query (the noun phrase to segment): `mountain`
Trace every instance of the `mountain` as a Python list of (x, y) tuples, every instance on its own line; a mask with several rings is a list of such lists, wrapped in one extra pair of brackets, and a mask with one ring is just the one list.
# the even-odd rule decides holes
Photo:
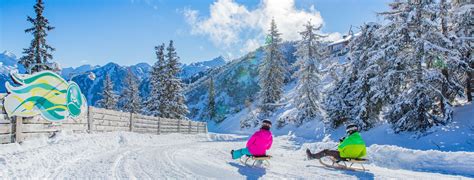
[(87, 65), (83, 65), (76, 68), (71, 67), (65, 68), (62, 69), (60, 75), (66, 79), (70, 79), (72, 77), (80, 74), (83, 73), (90, 71), (99, 67), (101, 66), (96, 65), (98, 66)]
[[(210, 70), (207, 75), (201, 78), (188, 86), (185, 92), (188, 107), (190, 111), (189, 118), (196, 120), (206, 121), (206, 111), (205, 113), (208, 94), (208, 86), (210, 77), (214, 78), (216, 97), (217, 119), (222, 120), (240, 111), (257, 98), (257, 94), (260, 89), (258, 82), (258, 68), (264, 57), (264, 48), (260, 48), (250, 53), (249, 53), (242, 57), (234, 60), (221, 67)], [(296, 59), (294, 55), (295, 49), (295, 42), (285, 42), (282, 46), (282, 51), (286, 59), (290, 65), (294, 63)]]
[(3, 66), (15, 66), (17, 63), (17, 59), (16, 55), (8, 51), (4, 51), (4, 52), (0, 54), (0, 62), (1, 62)]
[(197, 75), (210, 69), (222, 66), (227, 63), (226, 62), (225, 59), (221, 56), (218, 57), (208, 61), (197, 62), (189, 64), (190, 65), (185, 64), (182, 66), (182, 70), (180, 74), (180, 77), (183, 79), (192, 79), (192, 77)]
[(20, 72), (25, 72), (25, 68), (20, 64), (18, 64), (18, 60), (15, 54), (12, 53), (8, 51), (5, 51), (0, 54), (0, 93), (5, 93), (6, 89), (4, 85), (6, 81), (13, 83), (12, 79), (10, 77), (9, 73), (13, 70), (17, 70)]
[[(117, 94), (121, 93), (124, 87), (124, 81), (125, 77), (129, 68), (138, 79), (140, 92), (139, 91), (141, 97), (148, 97), (150, 87), (149, 86), (149, 78), (152, 67), (146, 63), (140, 63), (130, 66), (121, 66), (115, 63), (109, 63), (103, 66), (94, 66), (86, 65), (76, 68), (64, 68), (61, 74), (63, 77), (68, 78), (73, 73), (82, 73), (90, 71), (96, 75), (96, 80), (90, 80), (87, 73), (75, 76), (73, 79), (80, 87), (90, 105), (95, 105), (97, 101), (101, 98), (101, 94), (103, 87), (103, 81), (106, 74), (109, 74), (114, 84), (114, 89)], [(181, 77), (183, 81), (193, 82), (193, 80), (187, 80), (189, 79), (196, 78), (199, 73), (201, 78), (207, 71), (225, 64), (225, 60), (221, 57), (218, 57), (212, 60), (194, 63), (182, 66), (182, 72)]]
[[(101, 93), (103, 89), (103, 82), (107, 74), (110, 75), (112, 81), (114, 85), (114, 90), (117, 94), (121, 93), (125, 85), (124, 80), (126, 76), (128, 69), (130, 69), (138, 79), (140, 87), (143, 87), (143, 84), (150, 74), (151, 66), (146, 63), (141, 63), (127, 67), (128, 66), (121, 66), (115, 63), (108, 63), (106, 65), (92, 69), (91, 72), (95, 73), (96, 79), (93, 80), (89, 79), (88, 74), (84, 74), (76, 76), (72, 80), (77, 83), (86, 97), (88, 104), (94, 106), (99, 99), (101, 99)], [(144, 91), (149, 91), (145, 88), (140, 89), (140, 94), (147, 93)]]

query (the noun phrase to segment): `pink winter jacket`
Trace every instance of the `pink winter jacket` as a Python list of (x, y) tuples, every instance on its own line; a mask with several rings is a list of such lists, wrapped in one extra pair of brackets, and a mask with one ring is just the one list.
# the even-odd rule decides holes
[(246, 146), (251, 154), (255, 156), (261, 156), (266, 155), (266, 150), (270, 149), (273, 141), (272, 134), (269, 130), (260, 129), (260, 130), (254, 133), (248, 141), (246, 145)]

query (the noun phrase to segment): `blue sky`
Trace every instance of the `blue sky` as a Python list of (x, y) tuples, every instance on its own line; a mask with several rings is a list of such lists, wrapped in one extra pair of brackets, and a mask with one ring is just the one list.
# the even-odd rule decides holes
[[(154, 63), (154, 46), (174, 40), (178, 53), (183, 63), (187, 63), (210, 59), (222, 55), (230, 59), (235, 58), (257, 47), (263, 43), (266, 30), (272, 17), (276, 20), (285, 40), (293, 40), (298, 38), (297, 32), (301, 29), (301, 25), (309, 20), (316, 24), (323, 24), (322, 32), (329, 34), (332, 39), (337, 39), (341, 34), (346, 33), (351, 25), (359, 25), (369, 21), (379, 21), (374, 12), (386, 11), (389, 0), (260, 0), (253, 1), (239, 0), (194, 0), (190, 1), (178, 0), (44, 0), (46, 8), (44, 14), (56, 29), (50, 32), (47, 40), (56, 50), (53, 55), (55, 60), (65, 67), (78, 66), (84, 64), (102, 65), (112, 61), (125, 66), (142, 62)], [(25, 20), (27, 15), (34, 16), (33, 6), (36, 0), (0, 0), (0, 51), (8, 50), (21, 57), (22, 48), (27, 48), (33, 36), (23, 31), (31, 25)]]

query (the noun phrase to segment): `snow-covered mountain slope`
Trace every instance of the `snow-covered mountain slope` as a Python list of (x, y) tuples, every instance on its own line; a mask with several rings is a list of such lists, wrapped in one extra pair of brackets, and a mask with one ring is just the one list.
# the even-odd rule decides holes
[(221, 56), (218, 57), (211, 60), (198, 62), (197, 62), (189, 64), (185, 64), (182, 66), (182, 70), (180, 74), (180, 77), (183, 79), (189, 79), (194, 76), (200, 73), (210, 69), (219, 67), (225, 65), (226, 63), (225, 59)]
[[(257, 99), (257, 93), (260, 89), (258, 85), (258, 68), (264, 56), (263, 48), (260, 48), (240, 58), (234, 60), (221, 67), (212, 70), (205, 76), (201, 78), (187, 87), (186, 92), (187, 104), (190, 111), (189, 118), (203, 121), (207, 119), (205, 110), (207, 101), (209, 82), (210, 77), (214, 78), (216, 98), (217, 119), (221, 120), (231, 116), (236, 113), (240, 112), (246, 105)], [(282, 48), (282, 50), (285, 57), (289, 64), (292, 64), (296, 60), (293, 54), (295, 51), (294, 42), (284, 42)]]
[(1, 62), (3, 66), (16, 66), (17, 64), (17, 60), (18, 62), (16, 55), (8, 51), (5, 51), (0, 54), (0, 62)]
[(273, 155), (270, 168), (250, 167), (243, 165), (237, 160), (231, 160), (229, 150), (244, 147), (247, 137), (243, 136), (215, 134), (185, 135), (179, 134), (157, 135), (151, 135), (122, 132), (91, 134), (68, 134), (63, 132), (51, 139), (41, 139), (33, 141), (27, 141), (21, 144), (10, 144), (0, 145), (0, 177), (9, 179), (13, 178), (84, 179), (256, 179), (260, 178), (265, 179), (468, 179), (474, 177), (474, 152), (448, 152), (411, 150), (393, 146), (373, 145), (368, 148), (369, 163), (364, 166), (370, 171), (359, 172), (329, 169), (314, 161), (306, 160), (304, 152), (306, 148), (317, 150), (334, 146), (334, 142), (308, 143), (303, 139), (292, 136), (281, 136), (274, 138), (273, 146), (268, 153)]
[(9, 82), (13, 83), (11, 78), (10, 77), (9, 73), (13, 70), (17, 70), (20, 72), (25, 72), (25, 68), (20, 64), (18, 64), (18, 60), (16, 56), (12, 53), (8, 51), (4, 51), (4, 52), (0, 54), (0, 93), (2, 93), (6, 92), (5, 85), (4, 87), (5, 82), (9, 81)]
[(70, 79), (70, 78), (92, 70), (97, 68), (101, 66), (95, 65), (97, 66), (87, 65), (83, 65), (76, 68), (71, 67), (65, 68), (62, 69), (60, 73), (61, 76), (66, 79)]
[(151, 67), (145, 63), (141, 63), (128, 67), (121, 66), (115, 63), (109, 63), (103, 66), (93, 69), (92, 72), (96, 75), (96, 79), (92, 81), (88, 76), (88, 74), (85, 74), (74, 77), (73, 80), (78, 84), (82, 91), (85, 95), (89, 105), (95, 105), (98, 100), (101, 99), (101, 93), (103, 89), (103, 82), (107, 74), (110, 75), (111, 79), (114, 84), (114, 90), (117, 94), (121, 93), (123, 89), (125, 84), (123, 80), (126, 76), (127, 72), (129, 68), (135, 75), (138, 79), (141, 88), (140, 90), (140, 94), (147, 93), (148, 88), (144, 87), (145, 80), (149, 77)]

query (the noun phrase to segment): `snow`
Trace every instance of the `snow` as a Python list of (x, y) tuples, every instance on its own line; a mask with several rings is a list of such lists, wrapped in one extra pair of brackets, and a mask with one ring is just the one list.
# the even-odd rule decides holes
[(214, 134), (184, 135), (180, 134), (158, 135), (149, 135), (124, 132), (114, 132), (97, 134), (77, 134), (61, 133), (50, 139), (43, 139), (26, 141), (22, 144), (11, 144), (1, 145), (0, 152), (0, 178), (28, 178), (75, 179), (79, 178), (96, 179), (199, 179), (298, 179), (393, 179), (466, 179), (474, 177), (474, 152), (448, 152), (411, 150), (393, 146), (375, 145), (369, 147), (368, 152), (371, 162), (365, 166), (370, 170), (366, 172), (358, 172), (328, 169), (322, 166), (316, 161), (305, 160), (304, 150), (308, 147), (314, 150), (333, 146), (335, 142), (324, 142), (310, 143), (306, 140), (292, 135), (279, 136), (274, 139), (274, 144), (269, 154), (273, 155), (270, 167), (266, 168), (257, 167), (253, 168), (244, 166), (237, 160), (230, 160), (229, 150), (245, 146), (245, 140), (249, 137), (229, 134)]

